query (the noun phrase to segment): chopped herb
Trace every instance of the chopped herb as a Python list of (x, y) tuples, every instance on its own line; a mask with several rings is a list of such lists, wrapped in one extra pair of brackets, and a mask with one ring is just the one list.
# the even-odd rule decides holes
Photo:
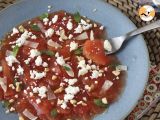
[(32, 23), (31, 28), (36, 31), (40, 31), (40, 29), (37, 24), (33, 24)]
[(76, 53), (74, 54), (78, 55), (82, 54), (83, 50), (82, 48), (83, 47), (79, 48), (73, 52)]
[(100, 107), (104, 107), (104, 108), (108, 107), (108, 104), (104, 104), (101, 99), (94, 99), (94, 104)]
[(56, 117), (58, 113), (56, 109), (54, 109), (56, 108), (52, 109), (51, 113), (51, 117)]
[(2, 101), (2, 106), (5, 108), (9, 108), (10, 104), (9, 101), (5, 100), (6, 101)]
[(44, 18), (48, 18), (49, 14), (48, 16), (48, 13), (44, 13), (39, 17), (42, 21)]
[(79, 12), (76, 12), (74, 15), (74, 19), (78, 24), (80, 22), (81, 18), (81, 16)]
[(66, 66), (63, 66), (63, 68), (67, 71), (71, 71), (70, 67)]
[(49, 50), (44, 50), (40, 51), (41, 54), (45, 54), (49, 56), (54, 56), (55, 54), (55, 53)]
[(13, 52), (12, 50), (14, 56), (16, 57), (18, 53), (19, 49), (19, 46), (17, 45), (13, 48)]
[(113, 68), (115, 68), (119, 65), (121, 64), (118, 63), (112, 63), (108, 65), (108, 67)]

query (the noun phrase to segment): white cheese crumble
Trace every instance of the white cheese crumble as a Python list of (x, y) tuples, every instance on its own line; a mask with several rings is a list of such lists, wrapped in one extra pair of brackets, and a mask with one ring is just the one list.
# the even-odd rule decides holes
[(51, 28), (50, 28), (45, 32), (45, 36), (48, 37), (52, 37), (53, 33), (54, 35), (54, 30)]
[(81, 25), (80, 24), (76, 27), (78, 28), (73, 29), (75, 30), (74, 33), (82, 33), (83, 29)]
[(78, 47), (78, 43), (77, 43), (74, 41), (73, 40), (70, 44), (70, 51), (76, 50)]
[(42, 65), (42, 61), (43, 63), (41, 56), (38, 56), (36, 60), (35, 61), (35, 65), (38, 66)]
[(49, 19), (48, 18), (44, 18), (43, 21), (45, 25), (47, 25), (49, 21)]
[(52, 18), (52, 22), (53, 24), (57, 22), (58, 18), (58, 15), (56, 15)]
[(25, 42), (30, 36), (30, 35), (28, 31), (25, 31), (16, 41), (16, 45), (20, 46), (19, 47), (23, 45)]
[(47, 62), (43, 62), (42, 66), (44, 67), (48, 67), (48, 66)]
[(104, 49), (108, 51), (112, 51), (112, 47), (109, 41), (107, 40), (105, 40), (104, 43)]
[(45, 86), (41, 86), (43, 87), (38, 88), (38, 94), (41, 98), (45, 98), (47, 95), (46, 94), (48, 90), (47, 89)]
[(41, 101), (38, 97), (38, 99), (36, 99), (36, 103), (39, 104), (41, 103)]
[(3, 70), (2, 66), (0, 66), (0, 72), (4, 71)]
[(17, 69), (18, 76), (19, 75), (23, 75), (24, 69), (19, 65)]
[(106, 98), (102, 98), (102, 103), (104, 104), (108, 104), (108, 102)]
[(24, 61), (25, 64), (29, 64), (29, 63), (31, 59), (32, 58), (29, 58), (25, 60)]
[(32, 35), (31, 38), (32, 39), (37, 39), (36, 35)]
[(69, 85), (73, 85), (78, 81), (75, 77), (74, 79), (65, 79), (63, 80), (69, 84)]
[(57, 57), (56, 60), (57, 63), (62, 66), (63, 65), (65, 64), (65, 61), (62, 55), (61, 57)]
[(67, 107), (67, 106), (66, 102), (63, 102), (61, 106), (61, 108), (66, 109)]
[(113, 71), (111, 72), (116, 76), (120, 75), (120, 71), (118, 70)]
[(12, 66), (13, 63), (19, 63), (17, 59), (16, 60), (15, 56), (11, 55), (10, 55), (5, 58), (6, 62), (7, 60), (8, 66)]
[(72, 30), (73, 26), (73, 24), (70, 19), (67, 24), (67, 28), (68, 30)]
[(70, 39), (74, 38), (73, 37), (73, 35), (71, 34), (67, 37)]
[(96, 80), (99, 76), (99, 71), (95, 70), (92, 71), (92, 76), (91, 77), (92, 79), (96, 78)]
[(46, 73), (44, 72), (38, 72), (34, 70), (32, 70), (34, 71), (30, 70), (30, 78), (32, 79), (36, 79), (34, 80), (40, 79), (46, 76)]
[(30, 56), (29, 57), (33, 58), (40, 55), (40, 53), (37, 49), (34, 49), (30, 50)]
[(79, 87), (71, 86), (67, 86), (69, 87), (65, 88), (65, 92), (68, 94), (76, 95), (80, 90)]
[(90, 40), (94, 40), (94, 33), (92, 29), (90, 32)]
[(16, 34), (19, 33), (18, 29), (14, 27), (12, 31), (11, 37), (12, 36)]

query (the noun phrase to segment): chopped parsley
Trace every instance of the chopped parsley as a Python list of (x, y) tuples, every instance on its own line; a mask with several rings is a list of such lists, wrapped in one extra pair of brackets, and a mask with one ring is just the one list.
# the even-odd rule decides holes
[(119, 65), (121, 64), (118, 63), (112, 63), (108, 65), (108, 67), (113, 68), (115, 68)]
[(67, 66), (64, 65), (63, 68), (67, 71), (71, 71), (71, 68)]
[(40, 31), (40, 29), (37, 24), (32, 24), (31, 27), (31, 29), (36, 31)]
[(2, 101), (2, 106), (5, 108), (9, 108), (10, 104), (9, 101), (5, 100), (6, 101)]
[(108, 107), (108, 104), (104, 104), (101, 99), (94, 99), (94, 104), (100, 107), (104, 107), (104, 108)]
[(51, 117), (56, 117), (58, 113), (56, 109), (54, 109), (56, 108), (52, 109), (51, 113)]
[(74, 52), (77, 56), (78, 55), (82, 54), (83, 50), (82, 46), (81, 48), (76, 49)]
[(74, 19), (78, 24), (80, 22), (81, 18), (81, 16), (79, 12), (78, 12), (74, 13), (73, 17), (74, 15)]
[(48, 18), (49, 14), (48, 13), (44, 13), (40, 16), (39, 17), (42, 21), (44, 18)]
[(40, 53), (43, 54), (50, 56), (54, 56), (56, 54), (52, 51), (48, 50), (41, 50)]
[(15, 56), (16, 57), (18, 53), (20, 47), (17, 45), (13, 48), (13, 52), (12, 50), (13, 54), (12, 52), (13, 56)]

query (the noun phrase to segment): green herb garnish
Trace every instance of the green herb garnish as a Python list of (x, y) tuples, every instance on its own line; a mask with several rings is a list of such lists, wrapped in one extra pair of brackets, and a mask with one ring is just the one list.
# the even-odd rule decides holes
[(94, 99), (94, 104), (100, 107), (104, 107), (104, 108), (108, 107), (108, 104), (104, 104), (101, 99)]
[(63, 68), (67, 71), (71, 71), (71, 68), (67, 66), (64, 65)]
[(49, 50), (44, 50), (40, 51), (41, 54), (45, 54), (49, 56), (54, 56), (55, 54), (55, 53)]
[(108, 67), (113, 68), (115, 68), (119, 65), (121, 64), (118, 63), (112, 63), (108, 65)]
[(40, 16), (39, 17), (42, 21), (44, 18), (48, 18), (49, 14), (48, 16), (48, 13), (44, 13)]
[(40, 31), (40, 29), (37, 24), (32, 24), (31, 27), (31, 29), (36, 31)]
[(13, 52), (12, 50), (14, 56), (16, 57), (18, 53), (20, 47), (17, 45), (13, 48)]
[(81, 48), (76, 49), (74, 52), (77, 56), (78, 55), (82, 54), (83, 50), (82, 46)]
[(51, 117), (56, 117), (58, 113), (56, 109), (54, 109), (56, 108), (52, 109), (51, 113)]
[(81, 16), (79, 12), (76, 12), (74, 15), (74, 19), (78, 24), (80, 22), (81, 18)]
[(2, 106), (5, 108), (9, 108), (10, 104), (9, 101), (5, 100), (6, 101), (2, 101)]

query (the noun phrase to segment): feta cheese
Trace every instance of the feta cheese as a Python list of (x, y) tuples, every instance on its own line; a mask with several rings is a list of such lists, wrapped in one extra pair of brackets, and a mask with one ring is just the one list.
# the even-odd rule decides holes
[(78, 76), (82, 76), (88, 73), (88, 70), (85, 68), (81, 68), (78, 73)]
[(61, 106), (61, 108), (66, 109), (67, 107), (67, 106), (66, 102), (63, 102)]
[(23, 75), (24, 69), (19, 65), (17, 69), (18, 76), (19, 75)]
[(65, 79), (63, 80), (69, 84), (69, 85), (73, 85), (78, 81), (75, 77), (74, 79)]
[(70, 51), (76, 50), (78, 47), (78, 43), (77, 43), (74, 41), (70, 43)]
[(97, 70), (93, 70), (92, 73), (91, 79), (92, 77), (92, 79), (96, 78), (96, 80), (99, 76), (99, 72)]
[(40, 55), (40, 52), (36, 49), (31, 49), (30, 52), (30, 56), (29, 57), (33, 58)]
[(91, 87), (89, 85), (85, 85), (85, 90), (86, 90), (90, 92), (91, 91)]
[(34, 71), (30, 70), (30, 78), (32, 79), (36, 79), (34, 80), (40, 79), (46, 76), (46, 73), (44, 72), (38, 72), (34, 70), (32, 70)]
[(120, 71), (118, 70), (113, 71), (111, 72), (116, 76), (120, 75)]
[(70, 94), (65, 94), (64, 97), (64, 101), (67, 102), (70, 100), (72, 100), (74, 97), (74, 95)]
[(65, 62), (63, 58), (63, 56), (59, 57), (57, 57), (56, 61), (60, 66), (61, 64), (61, 66), (65, 64)]
[(14, 27), (12, 31), (11, 37), (12, 36), (16, 34), (19, 33), (18, 29)]
[(54, 30), (51, 28), (50, 28), (45, 32), (45, 36), (48, 37), (52, 37), (53, 33), (54, 35)]
[(48, 67), (48, 64), (45, 62), (43, 62), (42, 66), (44, 67)]
[(80, 90), (79, 87), (71, 86), (67, 86), (69, 87), (65, 88), (65, 92), (68, 94), (76, 95)]
[(45, 25), (47, 25), (49, 21), (49, 19), (48, 18), (44, 18), (43, 21)]
[(104, 43), (104, 49), (108, 51), (112, 51), (112, 47), (109, 41), (107, 40), (105, 40)]
[(0, 72), (4, 71), (3, 70), (2, 66), (0, 66)]
[(20, 47), (21, 47), (30, 36), (28, 31), (26, 30), (16, 41), (16, 45)]
[(104, 104), (108, 104), (108, 102), (106, 98), (102, 98), (102, 103)]
[(31, 39), (37, 39), (36, 35), (33, 35), (32, 37), (31, 35)]
[(67, 24), (67, 28), (68, 30), (72, 30), (73, 26), (72, 22), (69, 20)]
[(53, 24), (57, 22), (58, 18), (58, 15), (56, 15), (52, 18), (52, 22)]
[(48, 91), (46, 87), (45, 86), (41, 86), (43, 87), (38, 88), (38, 94), (41, 98), (45, 98), (46, 96), (46, 92)]
[(10, 55), (5, 58), (5, 59), (7, 62), (8, 66), (12, 66), (13, 63), (19, 63), (19, 61), (14, 57), (16, 56)]
[(83, 29), (81, 25), (80, 24), (77, 26), (78, 27), (74, 29), (74, 33), (82, 33)]
[(41, 101), (38, 97), (38, 99), (36, 99), (36, 103), (39, 104), (41, 103)]
[(31, 59), (32, 58), (29, 58), (25, 60), (24, 61), (25, 64), (29, 64), (29, 63)]
[(38, 66), (42, 65), (42, 60), (41, 56), (38, 56), (36, 60), (35, 61), (35, 65)]
[(94, 40), (94, 33), (92, 29), (90, 32), (90, 40)]

